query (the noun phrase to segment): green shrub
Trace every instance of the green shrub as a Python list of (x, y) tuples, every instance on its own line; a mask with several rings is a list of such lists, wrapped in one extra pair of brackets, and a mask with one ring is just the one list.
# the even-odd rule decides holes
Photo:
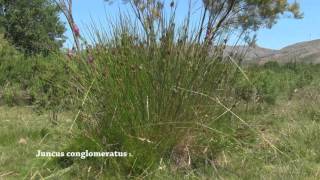
[[(316, 65), (308, 64), (291, 63), (285, 64), (280, 66), (277, 62), (267, 62), (264, 66), (256, 67), (249, 67), (248, 71), (250, 75), (250, 78), (254, 85), (262, 102), (266, 102), (270, 104), (274, 104), (277, 98), (282, 97), (286, 97), (290, 99), (293, 96), (294, 92), (309, 85), (314, 82), (317, 78), (319, 73)], [(239, 92), (241, 92), (241, 81), (238, 81), (236, 84), (240, 85), (240, 89)]]
[(270, 70), (267, 70), (260, 73), (255, 77), (254, 78), (253, 82), (257, 90), (257, 95), (261, 98), (260, 100), (269, 104), (274, 104), (276, 100), (278, 93), (278, 85), (280, 84), (278, 75), (277, 74)]
[(70, 94), (68, 90), (68, 86), (64, 86), (66, 82), (67, 84), (70, 77), (66, 63), (66, 59), (61, 55), (57, 54), (55, 55), (51, 55), (45, 58), (41, 57), (42, 56), (32, 58), (35, 64), (32, 68), (34, 73), (32, 78), (32, 82), (29, 83), (28, 90), (30, 94), (36, 98), (34, 104), (38, 106), (35, 107), (39, 110), (45, 110), (60, 111), (63, 109), (68, 110), (71, 104), (70, 99), (68, 96)]
[(10, 93), (21, 93), (28, 97), (27, 101), (33, 101), (26, 104), (32, 103), (37, 111), (49, 110), (58, 111), (62, 110), (62, 108), (67, 108), (71, 105), (70, 98), (68, 98), (68, 87), (63, 84), (68, 82), (68, 78), (70, 78), (67, 66), (67, 60), (62, 54), (54, 54), (44, 57), (40, 55), (38, 56), (27, 57), (23, 56), (16, 51), (6, 42), (6, 41), (2, 41), (0, 51), (3, 55), (0, 59), (0, 86), (7, 87), (5, 94), (6, 102), (12, 104)]

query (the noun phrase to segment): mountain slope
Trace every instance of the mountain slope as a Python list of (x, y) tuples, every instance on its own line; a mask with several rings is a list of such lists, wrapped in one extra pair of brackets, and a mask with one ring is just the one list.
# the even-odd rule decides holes
[[(269, 61), (276, 61), (280, 63), (280, 64), (297, 61), (295, 62), (313, 63), (315, 64), (320, 63), (320, 40), (311, 40), (313, 41), (309, 41), (297, 43), (283, 48), (279, 50), (275, 50), (258, 47), (252, 47), (238, 46), (234, 48), (239, 52), (242, 50), (247, 48), (247, 51), (245, 56), (246, 58), (245, 63), (254, 64), (263, 64)], [(230, 47), (229, 49), (225, 51), (230, 51)]]

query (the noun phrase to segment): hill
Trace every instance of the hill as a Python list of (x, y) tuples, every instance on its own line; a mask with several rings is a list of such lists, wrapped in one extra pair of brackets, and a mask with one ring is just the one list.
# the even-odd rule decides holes
[(317, 64), (320, 64), (320, 40), (313, 40), (309, 41), (302, 42), (287, 46), (279, 50), (269, 49), (257, 46), (255, 47), (240, 46), (230, 47), (227, 48), (226, 52), (231, 52), (232, 49), (236, 50), (237, 53), (245, 54), (245, 59), (244, 64), (263, 64), (270, 61), (276, 61), (281, 64), (295, 61), (298, 62)]

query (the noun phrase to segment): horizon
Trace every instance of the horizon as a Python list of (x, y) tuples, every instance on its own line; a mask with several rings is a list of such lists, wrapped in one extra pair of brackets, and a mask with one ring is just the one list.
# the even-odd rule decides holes
[[(301, 10), (304, 15), (303, 19), (295, 19), (286, 17), (282, 17), (271, 29), (264, 28), (257, 31), (257, 40), (256, 44), (260, 47), (270, 49), (279, 50), (285, 47), (298, 43), (320, 39), (320, 31), (317, 30), (320, 28), (320, 21), (315, 21), (315, 17), (317, 17), (317, 11), (320, 6), (320, 1), (314, 0), (304, 1), (300, 0), (296, 0), (300, 5)], [(85, 0), (78, 0), (73, 6), (74, 19), (86, 37), (89, 37), (88, 32), (88, 26), (93, 23), (98, 23), (100, 28), (106, 28), (103, 26), (106, 22), (107, 16), (110, 18), (116, 18), (119, 14), (119, 12), (124, 13), (130, 13), (130, 9), (123, 2), (117, 1), (113, 3), (106, 2), (103, 0), (94, 0), (90, 3)], [(182, 0), (178, 1), (177, 20), (181, 22), (186, 14), (185, 10), (188, 6), (188, 3), (181, 3)], [(73, 47), (72, 34), (68, 26), (64, 35), (68, 38), (64, 44), (65, 49)], [(193, 16), (199, 15), (199, 11), (200, 5), (193, 0)], [(65, 18), (61, 15), (62, 21), (66, 23)], [(294, 0), (289, 1), (293, 2)]]

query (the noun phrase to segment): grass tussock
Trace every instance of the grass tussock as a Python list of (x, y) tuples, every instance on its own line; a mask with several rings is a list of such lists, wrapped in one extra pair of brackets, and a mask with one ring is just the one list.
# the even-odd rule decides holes
[[(120, 44), (110, 51), (100, 52), (99, 49), (93, 50), (95, 63), (91, 65), (80, 65), (75, 68), (83, 68), (83, 70), (76, 70), (72, 82), (73, 88), (78, 91), (76, 98), (81, 106), (79, 114), (75, 120), (81, 129), (100, 145), (99, 150), (111, 150), (126, 151), (134, 154), (133, 158), (123, 160), (107, 160), (110, 167), (119, 166), (120, 170), (130, 172), (134, 175), (144, 173), (146, 168), (154, 169), (158, 167), (161, 159), (177, 168), (191, 168), (196, 164), (212, 160), (217, 152), (224, 148), (222, 142), (210, 142), (206, 139), (214, 135), (218, 138), (223, 138), (226, 134), (219, 134), (219, 128), (230, 128), (227, 124), (215, 126), (212, 119), (229, 119), (228, 116), (218, 118), (226, 109), (217, 103), (216, 100), (230, 107), (233, 101), (227, 98), (229, 78), (225, 73), (235, 69), (230, 63), (221, 63), (222, 59), (215, 57), (209, 57), (201, 53), (201, 47), (190, 45), (180, 45), (161, 47), (138, 47), (130, 42), (131, 37), (122, 33), (114, 44)], [(205, 96), (192, 92), (194, 91), (205, 93)], [(234, 144), (233, 139), (226, 143)], [(214, 97), (214, 101), (206, 96)]]

